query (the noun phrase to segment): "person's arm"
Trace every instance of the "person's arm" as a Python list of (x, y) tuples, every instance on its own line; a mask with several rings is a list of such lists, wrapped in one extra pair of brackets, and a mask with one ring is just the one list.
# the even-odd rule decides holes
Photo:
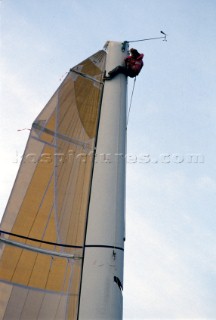
[(130, 63), (131, 56), (127, 56), (125, 59), (125, 64), (127, 68)]

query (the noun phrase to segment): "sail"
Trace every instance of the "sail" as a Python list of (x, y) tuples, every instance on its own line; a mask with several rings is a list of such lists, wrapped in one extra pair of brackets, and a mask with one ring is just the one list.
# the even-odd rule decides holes
[(0, 244), (0, 319), (75, 319), (77, 315), (84, 241), (91, 183), (94, 154), (103, 88), (102, 80), (105, 68), (106, 52), (101, 50), (71, 69), (66, 77), (43, 110), (34, 121), (18, 173), (1, 223)]

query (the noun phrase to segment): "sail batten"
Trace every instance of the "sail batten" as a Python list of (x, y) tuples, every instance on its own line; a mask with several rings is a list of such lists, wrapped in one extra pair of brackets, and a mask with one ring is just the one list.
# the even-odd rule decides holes
[[(69, 143), (81, 146), (84, 148), (86, 148), (87, 144), (83, 141), (78, 140), (74, 139), (69, 136), (64, 135), (46, 128), (44, 128), (41, 126), (37, 124), (33, 124), (33, 128), (35, 128), (42, 131), (43, 133), (47, 133), (47, 134), (59, 139), (69, 142)], [(57, 149), (57, 144), (55, 144), (54, 145)], [(44, 142), (45, 143), (46, 143), (45, 139)], [(40, 140), (42, 141), (41, 138)]]
[(70, 259), (80, 259), (83, 257), (76, 257), (73, 255), (62, 252), (59, 252), (52, 250), (43, 249), (38, 247), (34, 247), (34, 246), (21, 243), (20, 243), (16, 241), (6, 239), (2, 238), (0, 238), (0, 241), (6, 244), (17, 247), (23, 249), (29, 250), (31, 251), (40, 253), (52, 256), (55, 256), (62, 257)]

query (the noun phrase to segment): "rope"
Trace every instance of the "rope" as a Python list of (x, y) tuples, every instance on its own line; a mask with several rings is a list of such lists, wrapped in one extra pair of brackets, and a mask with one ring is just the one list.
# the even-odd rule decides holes
[(128, 112), (127, 121), (127, 127), (129, 122), (129, 117), (132, 105), (132, 100), (135, 87), (136, 80), (136, 76), (134, 79), (133, 87), (130, 100), (130, 104)]
[(17, 131), (21, 131), (30, 130), (28, 131), (32, 130), (28, 128), (25, 128), (21, 129), (17, 129)]
[(82, 246), (78, 246), (66, 244), (63, 244), (54, 242), (46, 241), (34, 238), (21, 235), (14, 233), (1, 230), (0, 231), (0, 235), (3, 234), (5, 234), (16, 237), (27, 240), (29, 240), (41, 243), (50, 245), (59, 246), (67, 248), (83, 248)]

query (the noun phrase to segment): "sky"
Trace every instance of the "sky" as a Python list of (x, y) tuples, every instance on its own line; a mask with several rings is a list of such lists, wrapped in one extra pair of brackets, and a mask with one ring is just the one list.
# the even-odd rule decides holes
[[(135, 1), (117, 0), (1, 0), (1, 85), (0, 134), (1, 155), (0, 160), (0, 217), (3, 213), (19, 166), (21, 157), (29, 134), (28, 130), (16, 131), (25, 128), (31, 128), (31, 124), (59, 85), (66, 72), (72, 67), (92, 54), (101, 49), (107, 40), (121, 41), (142, 39), (161, 36), (160, 29), (167, 33), (167, 41), (157, 40), (132, 43), (130, 44), (145, 54), (144, 67), (136, 82), (128, 126), (127, 166), (126, 231), (124, 281), (124, 319), (216, 319), (216, 167), (215, 163), (216, 117), (215, 63), (216, 35), (216, 2), (212, 0), (139, 0)], [(128, 100), (131, 96), (133, 80), (129, 79)]]

